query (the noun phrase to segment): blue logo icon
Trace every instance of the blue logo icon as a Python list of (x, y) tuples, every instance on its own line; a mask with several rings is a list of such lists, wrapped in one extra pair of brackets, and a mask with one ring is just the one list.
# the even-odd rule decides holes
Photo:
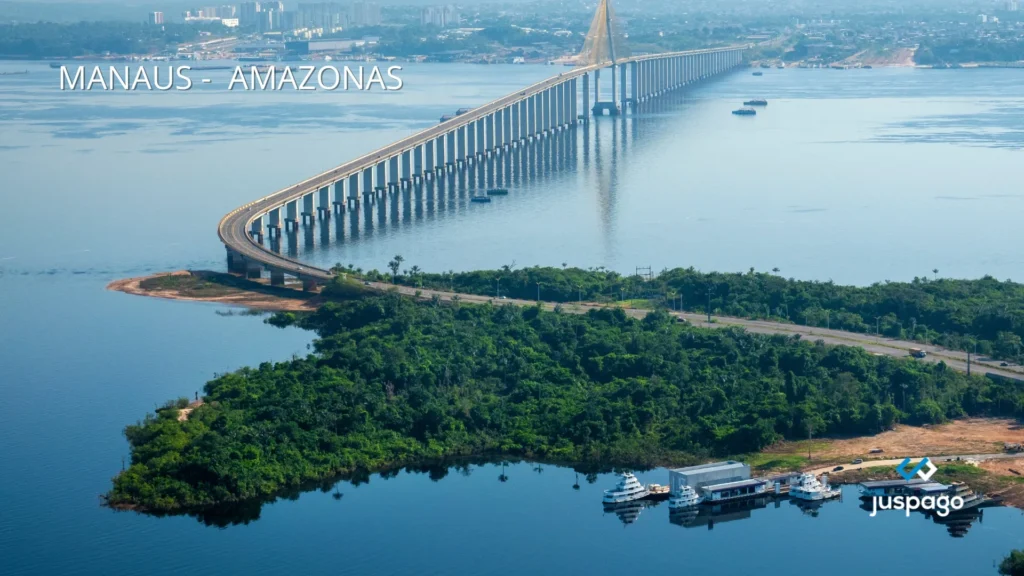
[[(914, 467), (908, 471), (907, 468), (911, 462), (911, 458), (906, 458), (897, 466), (896, 470), (905, 480), (910, 481), (916, 475), (926, 481), (930, 479), (937, 470), (936, 465), (932, 464), (929, 458), (925, 457)], [(927, 467), (927, 471), (923, 470)]]

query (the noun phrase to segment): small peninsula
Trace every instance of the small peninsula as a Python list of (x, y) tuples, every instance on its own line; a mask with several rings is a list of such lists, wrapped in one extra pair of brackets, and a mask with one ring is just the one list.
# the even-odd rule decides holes
[(388, 294), (356, 294), (340, 279), (323, 291), (327, 301), (312, 313), (280, 313), (267, 321), (276, 325), (296, 324), (319, 335), (309, 356), (227, 373), (205, 384), (202, 402), (180, 419), (181, 400), (172, 402), (124, 430), (132, 451), (131, 466), (116, 476), (105, 500), (110, 507), (158, 513), (190, 512), (228, 504), (267, 500), (286, 490), (343, 475), (466, 456), (520, 457), (565, 463), (640, 466), (683, 463), (713, 456), (755, 452), (784, 439), (799, 440), (811, 436), (876, 434), (900, 422), (923, 425), (966, 416), (1017, 416), (1024, 397), (1015, 382), (966, 375), (939, 364), (880, 356), (852, 347), (827, 345), (793, 336), (756, 334), (734, 328), (708, 329), (680, 322), (662, 307), (636, 319), (620, 308), (596, 308), (579, 315), (501, 302), (480, 304)]

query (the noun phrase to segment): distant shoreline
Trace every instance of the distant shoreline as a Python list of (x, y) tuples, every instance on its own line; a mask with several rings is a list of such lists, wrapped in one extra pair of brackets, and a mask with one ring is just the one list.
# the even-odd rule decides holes
[(222, 273), (207, 271), (178, 270), (170, 272), (162, 272), (146, 276), (115, 280), (107, 285), (105, 289), (129, 294), (171, 300), (214, 303), (267, 311), (312, 311), (320, 305), (319, 298), (285, 287), (271, 287), (264, 283), (243, 279)]

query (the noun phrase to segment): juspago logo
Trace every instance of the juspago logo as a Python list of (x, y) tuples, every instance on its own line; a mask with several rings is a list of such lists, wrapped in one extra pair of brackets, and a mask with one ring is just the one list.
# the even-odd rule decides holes
[[(950, 497), (947, 492), (937, 496), (933, 495), (918, 496), (914, 493), (909, 484), (902, 488), (908, 492), (895, 495), (872, 496), (872, 508), (871, 517), (875, 517), (879, 510), (905, 510), (907, 518), (912, 510), (930, 511), (941, 517), (946, 517), (953, 511), (961, 510), (964, 505), (964, 499), (959, 496)], [(911, 459), (906, 457), (896, 468), (897, 473), (909, 483), (916, 476), (927, 482), (937, 471), (937, 467), (931, 462), (929, 458), (925, 457), (915, 466), (910, 469)]]
[[(897, 466), (896, 470), (904, 479), (908, 481), (912, 480), (915, 475), (926, 481), (930, 479), (937, 471), (937, 467), (932, 463), (928, 457), (923, 458), (915, 467), (908, 471), (906, 471), (912, 460), (908, 457), (903, 460), (900, 465)], [(927, 466), (927, 471), (923, 470)]]

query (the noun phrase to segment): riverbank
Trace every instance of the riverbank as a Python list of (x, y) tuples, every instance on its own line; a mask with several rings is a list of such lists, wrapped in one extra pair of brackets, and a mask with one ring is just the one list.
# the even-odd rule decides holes
[[(829, 474), (833, 483), (857, 484), (864, 481), (898, 479), (896, 467), (904, 458), (918, 459), (927, 455), (941, 469), (935, 480), (943, 482), (961, 481), (990, 496), (1001, 496), (1006, 505), (1024, 510), (1024, 454), (1003, 453), (1005, 443), (1018, 444), (1024, 442), (1024, 428), (1017, 421), (1008, 419), (972, 418), (937, 425), (921, 426), (896, 425), (893, 429), (876, 435), (779, 443), (747, 459), (761, 472), (798, 470)], [(835, 466), (842, 466), (844, 470), (834, 471)], [(863, 460), (862, 464), (851, 464), (856, 460)]]
[(246, 279), (229, 274), (210, 271), (181, 270), (113, 281), (107, 285), (107, 289), (124, 293), (165, 299), (222, 304), (264, 311), (313, 311), (324, 301), (319, 296), (302, 292), (300, 284), (298, 290), (292, 288), (271, 286), (264, 282)]

